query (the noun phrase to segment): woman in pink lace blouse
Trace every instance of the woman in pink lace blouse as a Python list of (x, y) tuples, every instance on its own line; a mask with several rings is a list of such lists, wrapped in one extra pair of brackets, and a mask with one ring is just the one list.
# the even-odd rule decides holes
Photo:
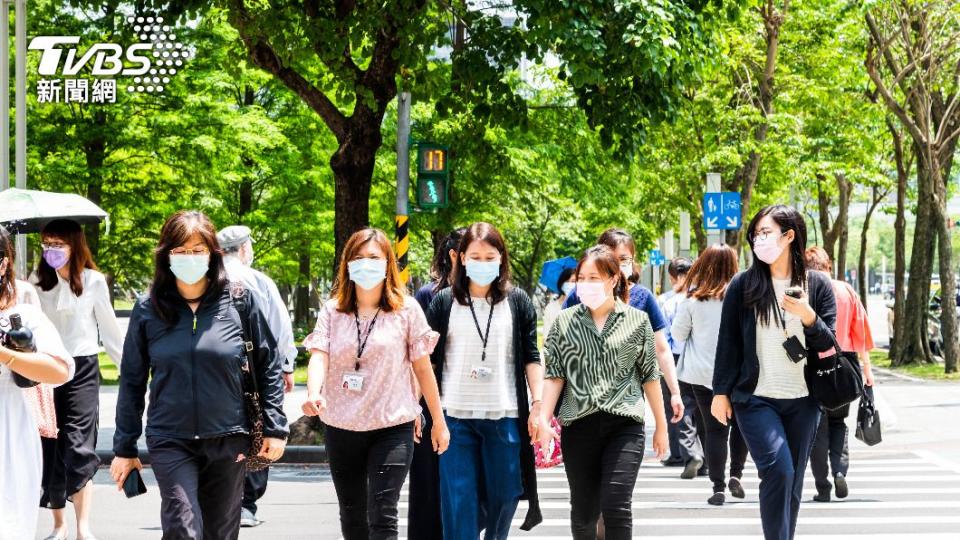
[(400, 280), (395, 254), (385, 233), (376, 229), (364, 229), (352, 235), (344, 248), (333, 296), (321, 309), (315, 329), (303, 343), (312, 353), (308, 370), (308, 399), (303, 405), (304, 414), (319, 416), (325, 425), (326, 448), (340, 507), (341, 529), (345, 540), (399, 537), (398, 504), (401, 488), (411, 465), (415, 437), (419, 440), (420, 390), (435, 421), (430, 436), (434, 450), (442, 454), (449, 444), (450, 437), (440, 405), (438, 388), (429, 357), (440, 337), (430, 327), (418, 302), (408, 294)]

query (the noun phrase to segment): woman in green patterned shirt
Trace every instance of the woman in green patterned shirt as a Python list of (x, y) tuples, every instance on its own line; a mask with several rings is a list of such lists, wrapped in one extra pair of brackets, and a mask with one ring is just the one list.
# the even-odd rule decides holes
[(540, 433), (541, 444), (560, 438), (550, 427), (550, 416), (562, 392), (563, 398), (558, 418), (563, 426), (563, 449), (566, 473), (571, 493), (571, 529), (575, 540), (597, 539), (597, 520), (603, 515), (607, 540), (631, 539), (632, 535), (632, 494), (644, 452), (644, 406), (645, 395), (655, 416), (656, 427), (653, 446), (659, 458), (663, 458), (668, 448), (667, 427), (659, 379), (653, 329), (645, 313), (626, 304), (628, 287), (612, 250), (604, 245), (587, 249), (577, 268), (577, 290), (582, 304), (562, 311), (546, 341), (547, 362)]

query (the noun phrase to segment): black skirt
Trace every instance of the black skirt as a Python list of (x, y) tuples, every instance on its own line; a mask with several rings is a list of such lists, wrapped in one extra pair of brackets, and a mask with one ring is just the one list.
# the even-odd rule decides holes
[(64, 508), (67, 501), (91, 480), (99, 467), (100, 461), (96, 453), (97, 434), (99, 422), (99, 400), (100, 378), (98, 356), (74, 357), (76, 368), (74, 378), (65, 384), (54, 389), (54, 400), (59, 432), (57, 439), (42, 438), (44, 459), (43, 466), (43, 491), (40, 503), (41, 507), (56, 509)]

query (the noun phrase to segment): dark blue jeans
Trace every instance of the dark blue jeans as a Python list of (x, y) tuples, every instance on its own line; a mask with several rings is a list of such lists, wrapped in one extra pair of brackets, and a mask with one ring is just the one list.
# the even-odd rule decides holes
[(816, 402), (810, 397), (795, 399), (775, 399), (752, 396), (745, 402), (733, 404), (737, 422), (750, 453), (757, 466), (761, 482), (759, 487), (760, 509), (765, 540), (790, 540), (794, 537), (802, 494), (803, 480), (820, 417), (820, 411)]
[(440, 456), (440, 489), (444, 540), (477, 540), (482, 529), (486, 531), (484, 538), (488, 540), (506, 540), (523, 489), (520, 466), (520, 427), (518, 418), (505, 418), (497, 420), (459, 419), (447, 416), (446, 420), (452, 440), (447, 451)]

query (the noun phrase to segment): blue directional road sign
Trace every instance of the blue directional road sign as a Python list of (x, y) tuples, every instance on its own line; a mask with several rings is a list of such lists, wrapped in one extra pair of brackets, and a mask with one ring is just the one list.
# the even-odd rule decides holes
[(720, 230), (740, 229), (741, 225), (741, 196), (739, 192), (709, 192), (704, 194), (703, 202), (704, 222), (705, 229)]
[(657, 249), (653, 249), (655, 250), (650, 250), (649, 256), (650, 264), (653, 266), (659, 266), (664, 265), (665, 259), (661, 251)]

